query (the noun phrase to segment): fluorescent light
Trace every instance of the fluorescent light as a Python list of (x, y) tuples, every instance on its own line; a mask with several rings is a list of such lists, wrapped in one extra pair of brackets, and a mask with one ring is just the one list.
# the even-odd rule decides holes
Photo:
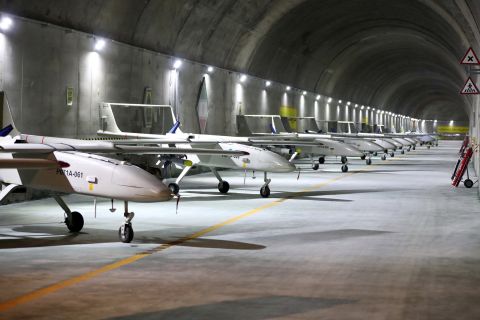
[(96, 39), (95, 43), (94, 48), (96, 51), (100, 51), (105, 47), (106, 43), (104, 39)]
[(0, 21), (0, 29), (4, 31), (8, 30), (13, 24), (13, 22), (11, 18), (7, 17), (2, 17), (2, 19)]
[(308, 93), (305, 91), (303, 91), (302, 94), (305, 95)]
[(179, 69), (182, 64), (182, 61), (179, 59), (175, 60), (175, 61), (173, 65), (174, 70), (175, 69)]
[(266, 88), (267, 87), (271, 86), (271, 81), (266, 81), (265, 84)]
[(207, 68), (207, 72), (209, 73), (212, 73), (214, 69), (212, 66), (210, 66)]
[(288, 91), (292, 88), (290, 86), (286, 86), (286, 90)]
[(246, 81), (247, 77), (246, 75), (241, 75), (240, 78), (240, 82), (242, 82), (242, 83)]
[(321, 97), (321, 95), (317, 95), (316, 98), (316, 100), (319, 100)]

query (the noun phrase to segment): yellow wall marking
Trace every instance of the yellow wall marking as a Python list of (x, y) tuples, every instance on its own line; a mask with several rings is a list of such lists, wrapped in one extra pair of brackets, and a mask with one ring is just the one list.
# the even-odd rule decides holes
[[(138, 253), (132, 256), (128, 257), (86, 273), (67, 279), (46, 287), (35, 290), (31, 292), (4, 302), (0, 303), (0, 312), (5, 311), (14, 307), (43, 297), (47, 295), (82, 282), (89, 280), (104, 273), (115, 270), (123, 266), (130, 264), (147, 257), (154, 253), (162, 251), (174, 246), (179, 245), (191, 240), (198, 238), (214, 231), (224, 226), (229, 225), (267, 209), (275, 206), (287, 200), (296, 198), (306, 193), (320, 188), (358, 173), (367, 172), (374, 164), (358, 171), (347, 173), (312, 186), (310, 188), (295, 192), (288, 196), (263, 205), (239, 215), (233, 217), (192, 234), (176, 240), (166, 243), (147, 251)], [(395, 159), (387, 159), (390, 160), (397, 160)]]

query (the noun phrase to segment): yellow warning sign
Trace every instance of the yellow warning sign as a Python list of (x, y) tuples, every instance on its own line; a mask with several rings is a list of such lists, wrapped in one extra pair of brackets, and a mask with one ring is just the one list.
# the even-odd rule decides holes
[[(297, 110), (294, 106), (290, 106), (282, 105), (279, 112), (280, 116), (283, 117), (292, 118), (297, 117)], [(294, 132), (297, 128), (297, 120), (295, 119), (289, 119), (289, 124), (292, 130), (293, 128)]]
[(437, 129), (437, 133), (443, 133), (460, 134), (464, 134), (469, 132), (469, 127), (465, 126), (438, 126)]

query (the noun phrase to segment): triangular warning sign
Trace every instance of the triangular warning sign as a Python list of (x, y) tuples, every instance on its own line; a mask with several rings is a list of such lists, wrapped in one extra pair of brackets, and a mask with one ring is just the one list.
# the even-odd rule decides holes
[(469, 77), (466, 82), (461, 92), (461, 94), (480, 94), (480, 93), (478, 88), (470, 77)]
[(466, 53), (464, 57), (461, 61), (461, 64), (473, 65), (477, 65), (480, 64), (480, 62), (476, 54), (472, 48), (469, 48)]

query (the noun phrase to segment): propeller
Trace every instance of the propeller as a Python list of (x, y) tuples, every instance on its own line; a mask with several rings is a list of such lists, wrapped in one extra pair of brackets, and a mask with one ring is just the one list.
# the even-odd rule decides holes
[(176, 216), (178, 213), (178, 211), (180, 199), (181, 197), (179, 193), (176, 194), (177, 199), (176, 202)]

